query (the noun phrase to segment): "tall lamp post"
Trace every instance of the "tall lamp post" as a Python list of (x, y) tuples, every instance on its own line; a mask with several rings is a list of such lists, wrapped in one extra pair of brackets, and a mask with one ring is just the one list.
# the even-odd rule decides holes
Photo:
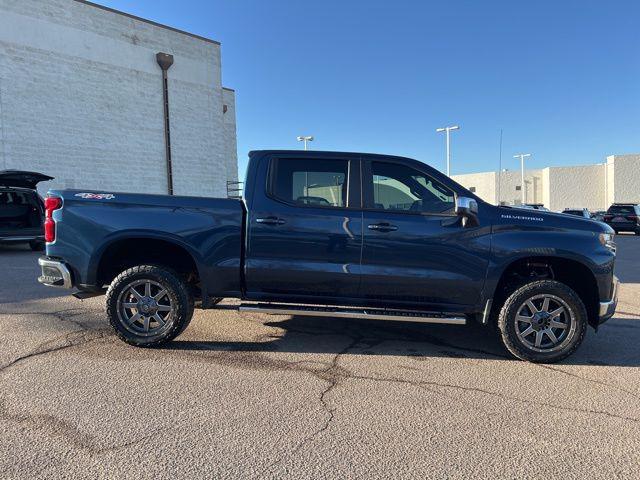
[(304, 149), (306, 152), (307, 148), (307, 143), (313, 141), (315, 137), (311, 136), (299, 136), (298, 135), (297, 140), (300, 141), (304, 142)]
[(524, 171), (525, 173), (524, 164), (524, 158), (529, 157), (532, 155), (530, 154), (517, 154), (513, 157), (515, 158), (519, 158), (520, 159), (521, 167), (521, 190), (522, 202), (523, 206), (526, 202), (525, 183), (525, 176)]
[(439, 128), (435, 131), (439, 133), (441, 132), (445, 132), (446, 138), (446, 173), (450, 178), (450, 131), (454, 130), (458, 130), (460, 128), (458, 125)]

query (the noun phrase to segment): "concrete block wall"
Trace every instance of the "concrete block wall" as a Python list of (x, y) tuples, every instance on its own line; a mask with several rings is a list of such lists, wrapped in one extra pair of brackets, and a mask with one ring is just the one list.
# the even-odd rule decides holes
[[(497, 204), (501, 201), (507, 204), (512, 205), (521, 203), (522, 195), (521, 190), (515, 189), (521, 186), (521, 171), (511, 170), (499, 172), (489, 172), (470, 174), (455, 175), (451, 177), (459, 183), (467, 188), (475, 187), (477, 196), (492, 204)], [(541, 203), (543, 200), (543, 174), (542, 170), (527, 170), (525, 173), (525, 185), (526, 203)], [(500, 187), (497, 186), (500, 181)]]
[(544, 181), (546, 186), (545, 207), (555, 211), (560, 211), (566, 208), (587, 208), (594, 211), (605, 209), (606, 201), (606, 191), (607, 185), (605, 175), (606, 166), (599, 164), (586, 166), (556, 167), (546, 167)]
[[(563, 167), (548, 167), (541, 170), (525, 170), (526, 203), (542, 203), (548, 208), (555, 211), (561, 211), (567, 208), (587, 208), (593, 211), (606, 209), (613, 203), (640, 203), (640, 154), (608, 156), (606, 163), (600, 164)], [(466, 188), (476, 187), (476, 193), (482, 198), (490, 203), (497, 204), (498, 190), (498, 178), (501, 182), (500, 199), (511, 205), (520, 203), (521, 192), (514, 189), (521, 184), (520, 172), (515, 170), (504, 171), (499, 175), (495, 172), (488, 172), (458, 175), (452, 177)]]
[(605, 205), (608, 206), (615, 202), (615, 186), (614, 182), (615, 178), (615, 167), (614, 160), (615, 156), (608, 156), (605, 167), (606, 197), (606, 201)]
[(490, 203), (495, 204), (497, 199), (496, 180), (497, 175), (496, 172), (488, 172), (484, 173), (473, 173), (469, 174), (453, 175), (452, 179), (468, 189), (474, 188), (477, 196)]
[(174, 55), (174, 63), (168, 73), (174, 188), (176, 194), (207, 196), (225, 196), (227, 179), (237, 179), (237, 171), (229, 159), (235, 140), (229, 127), (235, 108), (223, 113), (224, 94), (221, 83), (220, 44), (75, 0), (0, 0), (0, 168), (13, 168), (39, 171), (57, 178), (40, 188), (73, 188), (160, 193), (167, 193), (161, 73), (154, 56), (160, 51)]
[(223, 113), (226, 106), (226, 111), (223, 116), (225, 140), (225, 153), (226, 177), (230, 180), (237, 179), (238, 175), (237, 146), (236, 121), (235, 91), (227, 88), (222, 88), (223, 102)]
[(607, 158), (607, 164), (610, 160), (613, 164), (613, 203), (640, 203), (640, 154), (630, 154), (628, 155), (615, 155)]

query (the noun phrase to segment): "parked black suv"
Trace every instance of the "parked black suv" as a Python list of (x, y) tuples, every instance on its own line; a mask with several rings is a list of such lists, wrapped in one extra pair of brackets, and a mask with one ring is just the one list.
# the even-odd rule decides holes
[(616, 203), (611, 205), (604, 217), (604, 222), (610, 225), (614, 229), (616, 233), (621, 232), (632, 232), (640, 236), (640, 205), (629, 203)]
[(45, 209), (42, 198), (37, 194), (36, 185), (40, 182), (54, 179), (41, 173), (11, 170), (0, 171), (0, 243), (13, 243), (28, 242), (33, 250), (44, 250), (44, 236), (43, 225)]

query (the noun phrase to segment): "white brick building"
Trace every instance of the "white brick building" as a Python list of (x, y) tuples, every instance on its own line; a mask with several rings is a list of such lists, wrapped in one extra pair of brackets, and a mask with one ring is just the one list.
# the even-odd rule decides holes
[(167, 71), (172, 176), (174, 194), (206, 196), (226, 196), (226, 180), (237, 181), (237, 166), (234, 91), (222, 87), (220, 46), (217, 42), (80, 0), (0, 0), (0, 169), (35, 170), (57, 178), (41, 188), (73, 188), (160, 193), (168, 193), (168, 176), (165, 143), (165, 120), (162, 71), (155, 57), (160, 52), (173, 55), (173, 63)]
[[(541, 169), (525, 171), (525, 203), (541, 203), (551, 210), (560, 211), (566, 208), (588, 208), (593, 211), (598, 210), (605, 210), (613, 203), (640, 203), (640, 153), (629, 155), (612, 155), (607, 157), (606, 163), (591, 165), (563, 167), (548, 167)], [(500, 172), (486, 172), (451, 176), (454, 180), (473, 191), (484, 200), (494, 204), (502, 203), (512, 205), (521, 204), (521, 173), (518, 169)]]

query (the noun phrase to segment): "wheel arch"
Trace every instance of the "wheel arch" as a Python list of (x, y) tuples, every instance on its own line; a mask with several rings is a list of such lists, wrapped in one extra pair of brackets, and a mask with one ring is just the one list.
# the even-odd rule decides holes
[(587, 264), (576, 259), (554, 256), (529, 255), (515, 259), (503, 266), (495, 277), (497, 281), (489, 297), (493, 299), (493, 309), (494, 313), (498, 311), (510, 293), (529, 281), (547, 278), (561, 282), (573, 289), (583, 302), (587, 312), (589, 324), (595, 328), (598, 326), (599, 292), (598, 284), (595, 274)]
[(119, 235), (112, 237), (101, 246), (93, 255), (91, 261), (94, 282), (99, 287), (108, 284), (121, 272), (133, 266), (143, 264), (156, 264), (171, 268), (180, 274), (191, 276), (193, 281), (199, 281), (202, 273), (199, 268), (200, 260), (199, 254), (178, 237), (169, 236), (165, 233), (143, 232), (121, 232)]

